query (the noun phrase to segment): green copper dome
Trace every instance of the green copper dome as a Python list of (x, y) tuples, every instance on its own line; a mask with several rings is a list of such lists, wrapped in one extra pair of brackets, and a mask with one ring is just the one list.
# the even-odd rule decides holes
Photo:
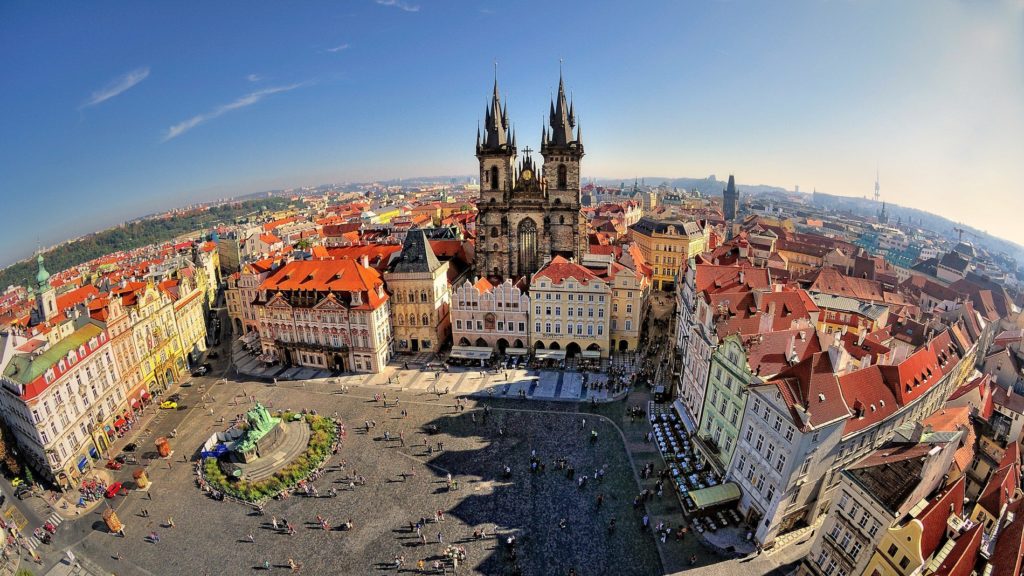
[(37, 258), (38, 267), (38, 271), (36, 277), (37, 283), (41, 288), (45, 286), (48, 282), (50, 275), (44, 266), (44, 258), (42, 254), (39, 254)]

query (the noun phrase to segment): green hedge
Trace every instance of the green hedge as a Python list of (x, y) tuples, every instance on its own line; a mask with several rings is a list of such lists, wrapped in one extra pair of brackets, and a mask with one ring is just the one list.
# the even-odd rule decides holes
[[(306, 450), (271, 477), (255, 482), (231, 479), (222, 470), (217, 459), (212, 457), (205, 459), (203, 466), (204, 476), (210, 486), (232, 497), (249, 502), (257, 502), (265, 500), (293, 487), (308, 477), (330, 457), (332, 445), (337, 437), (337, 426), (332, 419), (320, 416), (306, 415), (305, 420), (311, 431)], [(294, 413), (283, 413), (288, 416)]]

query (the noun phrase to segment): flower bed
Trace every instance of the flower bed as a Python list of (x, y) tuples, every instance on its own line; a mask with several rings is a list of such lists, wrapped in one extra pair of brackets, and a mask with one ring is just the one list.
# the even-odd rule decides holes
[[(299, 483), (314, 474), (330, 457), (340, 437), (340, 424), (333, 419), (306, 413), (304, 420), (310, 428), (310, 436), (306, 450), (292, 461), (276, 472), (272, 477), (254, 482), (229, 478), (221, 468), (217, 458), (209, 457), (204, 460), (202, 468), (203, 477), (211, 488), (233, 498), (252, 503), (259, 503), (293, 488)], [(289, 411), (278, 415), (288, 423), (295, 415)]]

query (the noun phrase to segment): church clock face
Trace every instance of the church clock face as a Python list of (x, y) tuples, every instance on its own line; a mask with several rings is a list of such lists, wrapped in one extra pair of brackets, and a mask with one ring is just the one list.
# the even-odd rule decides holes
[(531, 170), (530, 169), (526, 169), (522, 172), (522, 176), (524, 180), (528, 181), (532, 179), (533, 174)]

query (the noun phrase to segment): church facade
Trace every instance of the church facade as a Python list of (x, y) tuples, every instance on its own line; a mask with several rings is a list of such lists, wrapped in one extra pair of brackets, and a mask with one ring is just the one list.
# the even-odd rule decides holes
[(478, 203), (476, 258), (477, 274), (496, 282), (530, 276), (541, 268), (546, 261), (556, 256), (579, 262), (586, 250), (586, 222), (580, 211), (581, 203), (580, 163), (584, 153), (581, 131), (576, 121), (574, 107), (566, 98), (563, 81), (560, 77), (557, 98), (551, 102), (548, 125), (542, 128), (541, 149), (542, 165), (535, 164), (529, 147), (524, 148), (524, 157), (519, 158), (515, 134), (510, 128), (507, 113), (495, 82), (491, 101), (485, 113), (484, 131), (477, 134), (476, 155), (479, 161), (481, 191)]

